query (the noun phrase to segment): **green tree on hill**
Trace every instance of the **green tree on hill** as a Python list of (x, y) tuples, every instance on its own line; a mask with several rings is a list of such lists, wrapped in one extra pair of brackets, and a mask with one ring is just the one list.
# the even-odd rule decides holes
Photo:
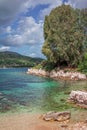
[(86, 17), (85, 13), (84, 13), (78, 9), (74, 9), (72, 8), (68, 5), (64, 5), (60, 6), (51, 11), (50, 15), (45, 17), (44, 26), (44, 37), (45, 41), (42, 50), (43, 54), (47, 57), (47, 61), (55, 65), (55, 66), (59, 66), (64, 65), (72, 67), (77, 67), (77, 66), (82, 59), (84, 54), (85, 49), (84, 45), (87, 37), (85, 34), (85, 30), (84, 29), (87, 23), (86, 24), (85, 19), (87, 19), (87, 17), (81, 21), (81, 19), (83, 16), (84, 18), (83, 13)]

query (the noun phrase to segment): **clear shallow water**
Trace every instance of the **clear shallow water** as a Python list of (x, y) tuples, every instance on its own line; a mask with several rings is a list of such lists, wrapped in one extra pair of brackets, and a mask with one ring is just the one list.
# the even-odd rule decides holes
[(69, 96), (69, 92), (70, 94), (71, 90), (87, 90), (87, 82), (83, 81), (79, 82), (70, 82), (60, 81), (58, 82), (51, 79), (26, 74), (27, 68), (14, 68), (10, 69), (0, 69), (0, 113), (19, 112), (42, 112), (56, 110), (69, 110), (74, 112), (79, 111), (84, 111), (86, 110), (79, 109), (66, 102), (66, 101)]

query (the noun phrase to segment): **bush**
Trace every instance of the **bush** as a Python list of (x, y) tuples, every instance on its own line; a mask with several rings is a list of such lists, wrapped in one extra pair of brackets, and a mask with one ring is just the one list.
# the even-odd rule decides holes
[(78, 66), (78, 70), (86, 74), (87, 74), (87, 53), (85, 53), (82, 63), (81, 61), (80, 64)]

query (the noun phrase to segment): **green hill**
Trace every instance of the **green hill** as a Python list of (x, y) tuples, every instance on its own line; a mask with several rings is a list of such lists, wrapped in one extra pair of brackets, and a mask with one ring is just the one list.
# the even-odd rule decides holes
[(40, 58), (33, 58), (19, 54), (15, 52), (5, 51), (7, 52), (0, 52), (0, 66), (1, 68), (6, 67), (31, 67), (35, 66), (43, 60)]

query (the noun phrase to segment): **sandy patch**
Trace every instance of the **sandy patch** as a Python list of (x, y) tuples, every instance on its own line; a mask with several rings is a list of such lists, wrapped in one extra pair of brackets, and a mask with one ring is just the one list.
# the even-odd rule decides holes
[(29, 114), (25, 113), (27, 114), (23, 113), (25, 114), (5, 115), (0, 117), (0, 130), (87, 130), (87, 122), (86, 124), (79, 122), (81, 123), (68, 122), (67, 124), (63, 122), (64, 123), (52, 122), (47, 122), (41, 119), (39, 114), (31, 114), (27, 113)]

